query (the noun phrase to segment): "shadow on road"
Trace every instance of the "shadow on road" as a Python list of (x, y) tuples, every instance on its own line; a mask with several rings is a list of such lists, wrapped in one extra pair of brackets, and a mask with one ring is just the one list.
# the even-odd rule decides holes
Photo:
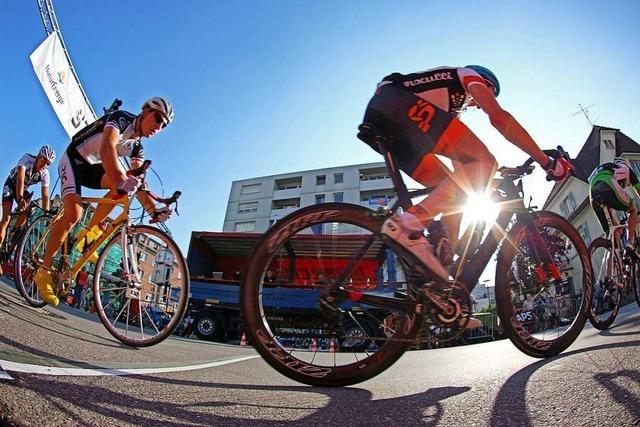
[[(417, 394), (387, 399), (372, 400), (372, 394), (367, 390), (356, 388), (313, 388), (305, 386), (273, 386), (222, 384), (169, 378), (142, 376), (127, 377), (124, 381), (131, 381), (131, 393), (123, 393), (99, 386), (99, 380), (92, 384), (82, 385), (62, 382), (45, 377), (17, 375), (15, 385), (38, 395), (50, 402), (57, 411), (76, 421), (87, 418), (79, 413), (78, 408), (106, 418), (108, 422), (171, 426), (196, 425), (325, 425), (417, 425), (436, 426), (445, 412), (440, 401), (468, 391), (470, 387), (449, 387), (433, 388)], [(233, 390), (248, 390), (264, 392), (266, 397), (274, 393), (312, 393), (320, 395), (317, 401), (329, 400), (321, 408), (301, 406), (272, 405), (258, 401), (247, 403), (221, 400), (207, 401), (212, 389), (228, 390), (230, 396), (234, 396)], [(259, 414), (259, 410), (299, 410), (311, 414), (289, 421), (232, 415), (226, 408), (234, 409), (242, 407), (242, 413)], [(181, 390), (189, 390), (186, 396), (166, 395), (150, 393), (148, 388), (140, 388), (139, 380), (182, 386)], [(196, 398), (204, 396), (205, 400), (194, 402), (189, 396)], [(167, 396), (174, 396), (178, 402), (168, 401)], [(215, 415), (208, 411), (214, 408), (220, 408)], [(92, 425), (88, 422), (80, 425)]]
[[(512, 425), (529, 426), (533, 425), (527, 409), (526, 387), (532, 375), (538, 370), (548, 364), (568, 357), (588, 352), (618, 348), (636, 347), (640, 346), (640, 340), (621, 343), (599, 345), (563, 353), (552, 358), (541, 360), (523, 368), (510, 377), (501, 387), (495, 400), (490, 419), (490, 425)], [(613, 381), (617, 378), (625, 378), (630, 379), (640, 384), (640, 372), (621, 369), (617, 372), (598, 373), (594, 375), (594, 379), (604, 386), (619, 403), (625, 406), (629, 413), (636, 418), (640, 418), (640, 402), (638, 398), (629, 398), (630, 392)], [(620, 395), (625, 395), (626, 400), (619, 399)]]

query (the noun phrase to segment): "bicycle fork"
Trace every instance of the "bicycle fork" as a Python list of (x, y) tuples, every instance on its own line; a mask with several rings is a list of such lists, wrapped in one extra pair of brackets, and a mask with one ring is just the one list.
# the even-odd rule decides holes
[(129, 287), (127, 290), (127, 297), (130, 298), (139, 299), (142, 286), (142, 282), (139, 271), (136, 252), (132, 234), (128, 233), (129, 227), (125, 225), (122, 228), (120, 241), (123, 258), (123, 263), (124, 279), (128, 282), (133, 284), (133, 287)]
[(545, 242), (541, 235), (540, 231), (537, 227), (533, 217), (526, 217), (524, 216), (520, 218), (526, 225), (527, 232), (525, 237), (527, 244), (532, 251), (532, 255), (536, 257), (536, 263), (534, 269), (535, 276), (542, 284), (550, 280), (561, 280), (561, 274), (550, 254)]

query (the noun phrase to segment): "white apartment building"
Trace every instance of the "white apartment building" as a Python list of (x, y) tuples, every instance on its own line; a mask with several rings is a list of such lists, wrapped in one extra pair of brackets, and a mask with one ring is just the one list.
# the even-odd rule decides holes
[(344, 202), (371, 207), (381, 206), (393, 203), (395, 195), (391, 178), (384, 162), (378, 162), (288, 173), (233, 181), (231, 188), (222, 232), (264, 232), (278, 220), (301, 207), (328, 202)]

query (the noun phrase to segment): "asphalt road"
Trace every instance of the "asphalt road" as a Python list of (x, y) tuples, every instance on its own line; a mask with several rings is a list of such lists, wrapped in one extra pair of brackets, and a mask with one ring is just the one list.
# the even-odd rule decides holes
[(133, 349), (120, 344), (110, 336), (94, 316), (67, 307), (36, 309), (26, 306), (12, 288), (0, 283), (0, 425), (286, 425), (451, 425), (640, 425), (640, 311), (634, 304), (624, 307), (612, 329), (603, 333), (587, 326), (576, 343), (561, 355), (544, 361), (521, 354), (508, 340), (444, 349), (408, 352), (386, 372), (364, 383), (341, 389), (315, 388), (297, 384), (275, 372), (250, 348), (173, 338), (151, 348)]

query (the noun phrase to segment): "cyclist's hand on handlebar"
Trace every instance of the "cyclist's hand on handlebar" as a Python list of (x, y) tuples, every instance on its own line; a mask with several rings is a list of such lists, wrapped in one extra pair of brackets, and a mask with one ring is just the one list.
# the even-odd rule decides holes
[(544, 168), (547, 174), (547, 180), (550, 181), (554, 180), (557, 181), (561, 181), (565, 179), (574, 168), (574, 167), (568, 160), (563, 157), (558, 157), (556, 158), (551, 158), (548, 164)]
[(168, 220), (171, 216), (173, 212), (172, 209), (167, 206), (163, 206), (163, 207), (158, 208), (154, 211), (153, 216), (151, 220), (152, 223), (159, 222), (164, 222)]
[(28, 205), (28, 201), (23, 197), (24, 198), (20, 198), (18, 202), (18, 210), (20, 211), (25, 211)]
[(122, 181), (117, 184), (117, 189), (118, 193), (122, 193), (131, 194), (139, 187), (141, 181), (137, 177), (129, 175), (126, 179)]

